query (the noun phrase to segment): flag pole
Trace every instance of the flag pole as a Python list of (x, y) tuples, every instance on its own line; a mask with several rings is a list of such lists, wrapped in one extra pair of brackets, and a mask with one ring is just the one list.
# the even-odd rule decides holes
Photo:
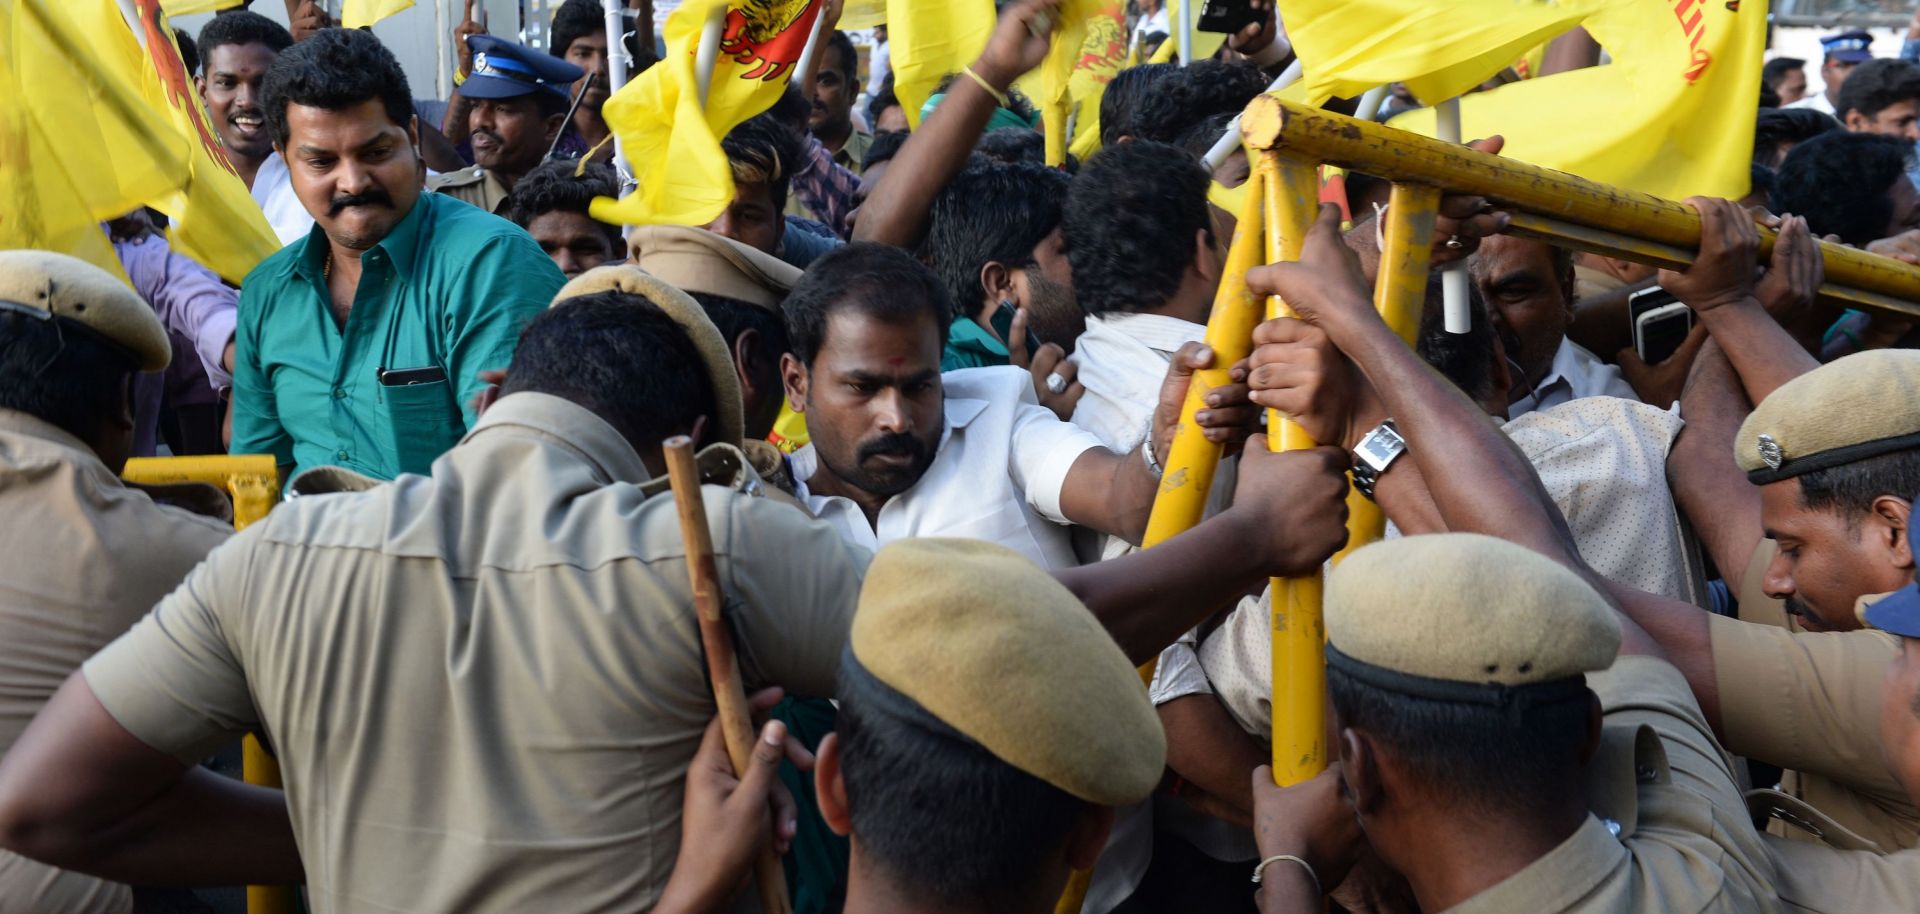
[(720, 40), (723, 32), (728, 6), (717, 3), (709, 12), (703, 25), (699, 44), (696, 51), (695, 74), (697, 97), (701, 108), (705, 110), (711, 77), (717, 60)]
[[(1448, 265), (1442, 273), (1443, 311), (1445, 331), (1451, 334), (1467, 334), (1471, 326), (1471, 316), (1468, 293), (1468, 275), (1465, 262), (1461, 261)], [(1462, 126), (1458, 97), (1442, 102), (1436, 109), (1436, 132), (1439, 140), (1456, 144), (1462, 142)]]
[(1373, 121), (1383, 105), (1389, 90), (1389, 86), (1384, 84), (1367, 91), (1360, 100), (1354, 116), (1357, 120)]
[[(802, 88), (810, 90), (813, 76), (813, 63), (818, 50), (824, 36), (826, 23), (826, 11), (823, 3), (816, 14), (812, 29), (796, 65), (794, 75), (803, 81)], [(700, 85), (705, 86), (704, 78)]]
[[(1191, 0), (1177, 0), (1179, 7), (1179, 20), (1176, 26), (1178, 37), (1177, 47), (1182, 68), (1192, 64), (1193, 29), (1193, 20), (1191, 8)], [(1229, 134), (1236, 133), (1230, 129)]]
[[(628, 77), (628, 61), (624, 39), (624, 28), (621, 0), (602, 0), (607, 36), (607, 48), (606, 65), (608, 69), (608, 89), (609, 97), (624, 85)], [(622, 143), (616, 130), (613, 134), (613, 163), (617, 175), (630, 176), (631, 172), (625, 157)], [(621, 181), (623, 190), (626, 182), (622, 177)]]
[[(1218, 167), (1242, 144), (1241, 115), (1235, 115), (1222, 136), (1208, 151), (1202, 159), (1209, 172)], [(1297, 56), (1295, 60), (1277, 77), (1271, 82), (1265, 93), (1277, 92), (1297, 82), (1303, 74), (1303, 64)]]

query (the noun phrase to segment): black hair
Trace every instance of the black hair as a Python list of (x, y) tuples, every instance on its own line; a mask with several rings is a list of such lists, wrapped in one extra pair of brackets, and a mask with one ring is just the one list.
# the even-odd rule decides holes
[(849, 36), (843, 31), (835, 30), (827, 37), (826, 48), (838, 53), (843, 64), (842, 71), (848, 83), (859, 81), (858, 67), (859, 63), (857, 52)]
[(1883, 237), (1892, 218), (1892, 203), (1887, 192), (1896, 180), (1903, 179), (1913, 163), (1913, 145), (1896, 137), (1835, 131), (1821, 135), (1795, 147), (1777, 171), (1771, 210), (1805, 216), (1814, 235), (1838, 234), (1845, 243), (1861, 246)]
[(1807, 61), (1791, 57), (1780, 57), (1766, 62), (1763, 66), (1762, 77), (1763, 84), (1776, 87), (1788, 74), (1798, 71), (1803, 72)]
[(746, 120), (730, 131), (722, 142), (722, 147), (731, 165), (733, 180), (737, 183), (766, 183), (776, 212), (785, 209), (793, 175), (803, 166), (804, 140), (795, 128), (783, 118), (778, 103), (774, 108)]
[(1828, 132), (1842, 130), (1842, 125), (1832, 115), (1808, 108), (1767, 108), (1759, 111), (1756, 120), (1754, 151), (1754, 162), (1777, 169), (1784, 161), (1777, 151), (1782, 143), (1798, 144)]
[(1071, 184), (1063, 220), (1063, 230), (1079, 303), (1088, 314), (1140, 311), (1161, 306), (1174, 294), (1193, 259), (1196, 232), (1214, 230), (1206, 194), (1212, 178), (1195, 158), (1165, 143), (1138, 140), (1105, 148), (1089, 160)]
[(1885, 496), (1907, 499), (1920, 490), (1920, 448), (1912, 448), (1879, 455), (1800, 475), (1800, 503), (1804, 508), (1828, 511), (1846, 517), (1850, 529), (1857, 528), (1861, 518), (1871, 510), (1875, 499)]
[(1581, 769), (1580, 755), (1587, 743), (1592, 691), (1581, 690), (1577, 697), (1526, 705), (1524, 696), (1558, 685), (1554, 683), (1511, 686), (1520, 707), (1512, 708), (1418, 697), (1369, 685), (1330, 665), (1326, 672), (1328, 695), (1343, 727), (1365, 732), (1390, 753), (1426, 792), (1488, 811), (1522, 811), (1539, 806), (1566, 790), (1568, 773)]
[(863, 171), (879, 163), (888, 161), (895, 157), (910, 135), (908, 131), (884, 131), (874, 134), (860, 167)]
[(1853, 69), (1841, 87), (1835, 108), (1838, 116), (1843, 119), (1848, 112), (1857, 110), (1865, 117), (1872, 118), (1884, 109), (1903, 101), (1920, 100), (1920, 66), (1898, 58), (1881, 58), (1864, 62)]
[(126, 406), (131, 378), (138, 368), (132, 354), (76, 322), (58, 317), (47, 320), (8, 311), (0, 311), (0, 409), (16, 410), (37, 417), (85, 440), (98, 432), (99, 425), (119, 415)]
[(276, 144), (286, 147), (290, 134), (287, 112), (288, 103), (334, 111), (343, 110), (377, 98), (392, 122), (405, 128), (413, 119), (412, 97), (405, 73), (393, 54), (370, 32), (357, 29), (328, 28), (280, 53), (266, 75), (263, 89), (265, 116)]
[(606, 34), (606, 22), (604, 10), (598, 0), (566, 0), (554, 14), (549, 34), (548, 52), (553, 56), (564, 59), (573, 42), (581, 37), (594, 34)]
[(705, 364), (683, 328), (644, 296), (611, 290), (565, 300), (535, 317), (521, 334), (503, 386), (503, 395), (529, 390), (558, 396), (585, 407), (605, 419), (637, 447), (688, 431), (698, 417), (717, 415), (716, 398)]
[(1057, 859), (1088, 803), (1003, 761), (866, 671), (848, 649), (843, 656), (835, 690), (841, 705), (836, 723), (848, 814), (864, 859), (878, 868), (888, 881), (918, 897), (941, 899), (944, 904), (989, 909), (1010, 908), (1031, 897), (1046, 874), (1047, 861)]
[(1174, 144), (1192, 126), (1216, 114), (1239, 114), (1254, 97), (1266, 90), (1269, 80), (1260, 70), (1250, 65), (1209, 60), (1201, 60), (1179, 68), (1136, 102), (1128, 132), (1134, 138)]
[(925, 315), (937, 325), (941, 348), (945, 348), (952, 311), (947, 294), (933, 271), (898, 247), (870, 242), (854, 242), (837, 248), (812, 263), (788, 296), (782, 310), (785, 315), (789, 351), (809, 369), (824, 342), (830, 315), (839, 309), (854, 309), (887, 322), (906, 323)]
[(1213, 146), (1233, 125), (1233, 120), (1238, 112), (1221, 111), (1207, 116), (1189, 125), (1172, 142), (1197, 159), (1202, 159)]
[(1027, 163), (1045, 165), (1045, 137), (1039, 131), (1030, 129), (1000, 129), (986, 132), (977, 141), (973, 152), (984, 159), (1001, 164)]
[(1099, 113), (1102, 145), (1106, 147), (1116, 146), (1123, 137), (1137, 136), (1134, 121), (1136, 113), (1147, 98), (1158, 92), (1162, 84), (1175, 77), (1180, 69), (1177, 64), (1144, 64), (1121, 70), (1112, 79), (1102, 94)]
[(292, 35), (285, 27), (262, 15), (246, 10), (230, 10), (215, 16), (204, 25), (198, 35), (197, 48), (199, 58), (205, 60), (217, 48), (230, 45), (262, 44), (278, 55), (288, 50), (294, 43)]
[(190, 76), (199, 75), (201, 63), (197, 45), (192, 37), (183, 29), (174, 26), (172, 30), (178, 52), (180, 56), (186, 73)]
[(1757, 196), (1763, 200), (1770, 200), (1776, 184), (1776, 172), (1771, 168), (1756, 162), (1750, 164), (1750, 183), (1749, 196)]
[(1071, 181), (1063, 173), (1039, 165), (995, 163), (961, 172), (940, 192), (932, 207), (922, 253), (946, 291), (957, 317), (969, 316), (980, 307), (983, 295), (980, 271), (988, 262), (998, 262), (1016, 270), (1034, 266), (1033, 249), (1060, 225)]
[(1495, 334), (1486, 303), (1475, 283), (1468, 283), (1469, 328), (1465, 334), (1449, 333), (1445, 327), (1441, 272), (1435, 270), (1429, 276), (1417, 338), (1417, 352), (1426, 362), (1462, 390), (1476, 403), (1484, 402), (1492, 392), (1494, 372), (1494, 348)]
[[(561, 211), (590, 216), (590, 203), (597, 197), (619, 197), (618, 178), (610, 165), (592, 162), (582, 163), (571, 160), (555, 160), (543, 163), (527, 173), (515, 186), (509, 198), (508, 218), (523, 228), (529, 228), (534, 220), (548, 212)], [(625, 249), (620, 226), (598, 223), (603, 227), (616, 253)]]
[(764, 365), (777, 366), (781, 355), (788, 351), (786, 326), (780, 310), (765, 308), (733, 298), (700, 292), (688, 292), (690, 296), (701, 305), (730, 347), (747, 330), (758, 330), (758, 340), (755, 353)]
[(867, 108), (867, 116), (870, 129), (877, 130), (881, 114), (888, 108), (902, 105), (896, 95), (894, 85), (894, 75), (890, 70), (878, 87), (873, 92)]

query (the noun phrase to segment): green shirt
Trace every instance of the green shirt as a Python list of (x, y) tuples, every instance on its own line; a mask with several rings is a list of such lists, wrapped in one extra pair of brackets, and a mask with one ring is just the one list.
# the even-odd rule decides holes
[(993, 335), (970, 318), (958, 317), (950, 325), (948, 342), (942, 354), (941, 371), (978, 367), (1010, 365), (1010, 355), (1006, 347)]
[[(480, 371), (507, 367), (523, 325), (546, 307), (565, 277), (526, 232), (509, 222), (442, 194), (423, 192), (414, 206), (383, 240), (362, 255), (363, 272), (343, 333), (331, 315), (323, 268), (330, 244), (320, 228), (265, 260), (245, 279), (239, 301), (231, 453), (271, 455), (298, 471), (333, 464), (385, 480), (405, 472), (426, 473), (434, 459), (457, 443), (476, 419), (468, 404), (485, 385), (475, 377)], [(400, 386), (381, 383), (381, 370), (440, 369), (445, 379)]]

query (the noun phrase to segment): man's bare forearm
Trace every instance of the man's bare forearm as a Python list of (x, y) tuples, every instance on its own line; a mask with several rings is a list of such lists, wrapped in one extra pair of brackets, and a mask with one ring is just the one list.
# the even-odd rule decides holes
[(1750, 402), (1758, 404), (1781, 385), (1819, 366), (1819, 362), (1753, 298), (1744, 302), (1713, 308), (1699, 315), (1709, 333), (1732, 362)]
[(1666, 463), (1670, 489), (1677, 506), (1689, 521), (1721, 575), (1734, 576), (1743, 573), (1762, 535), (1759, 489), (1749, 484), (1734, 458), (1735, 436), (1750, 408), (1738, 375), (1718, 342), (1710, 339), (1703, 347), (1681, 399), (1681, 414), (1686, 423), (1671, 449)]
[(1135, 664), (1145, 663), (1193, 626), (1234, 602), (1269, 572), (1258, 563), (1257, 550), (1245, 548), (1266, 534), (1252, 527), (1259, 522), (1237, 507), (1233, 508), (1149, 549), (1104, 562), (1054, 571), (1054, 577), (1075, 594), (1099, 620)]

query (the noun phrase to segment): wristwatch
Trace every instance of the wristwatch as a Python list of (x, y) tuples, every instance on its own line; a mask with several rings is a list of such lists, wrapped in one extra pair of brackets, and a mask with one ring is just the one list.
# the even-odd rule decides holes
[(1354, 448), (1355, 462), (1351, 472), (1354, 486), (1361, 494), (1370, 500), (1374, 499), (1374, 491), (1377, 480), (1406, 450), (1406, 440), (1398, 433), (1393, 421), (1388, 419), (1368, 432)]

